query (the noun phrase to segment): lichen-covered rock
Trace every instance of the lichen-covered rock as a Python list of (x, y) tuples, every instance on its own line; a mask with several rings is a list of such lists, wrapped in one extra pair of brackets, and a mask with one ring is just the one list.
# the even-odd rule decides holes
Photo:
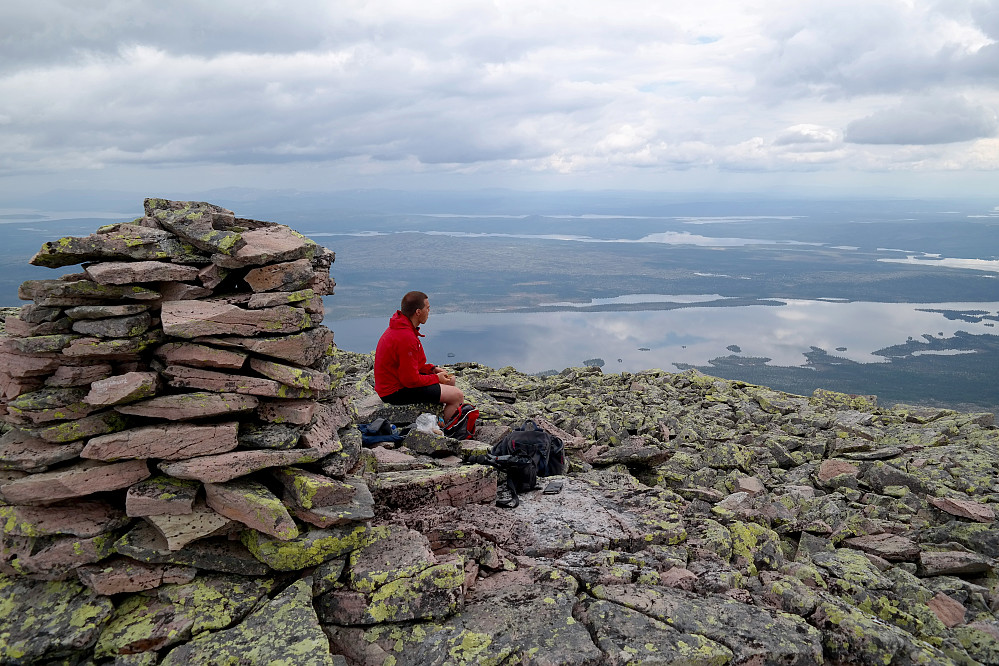
[(69, 663), (77, 663), (86, 659), (97, 640), (99, 633), (114, 609), (110, 598), (96, 594), (76, 581), (37, 583), (0, 574), (0, 638), (0, 664), (25, 664), (49, 662), (61, 659)]
[(369, 543), (372, 538), (377, 538), (377, 534), (366, 526), (355, 524), (308, 531), (290, 540), (278, 540), (252, 530), (242, 531), (241, 538), (243, 543), (255, 557), (270, 568), (280, 571), (294, 571), (321, 564), (329, 560), (343, 556)]
[(591, 590), (596, 598), (616, 603), (668, 623), (681, 632), (703, 636), (723, 645), (734, 652), (736, 664), (747, 662), (793, 664), (823, 664), (822, 634), (799, 617), (785, 613), (770, 611), (714, 595), (696, 595), (677, 589), (627, 584), (597, 586)]
[(218, 575), (204, 575), (189, 583), (166, 585), (159, 589), (155, 595), (135, 594), (127, 597), (117, 605), (113, 615), (101, 633), (95, 649), (95, 656), (102, 658), (161, 649), (183, 642), (207, 631), (218, 631), (245, 617), (274, 586), (274, 580)]
[(160, 663), (164, 666), (171, 665), (185, 666), (192, 663), (213, 664), (300, 664), (331, 665), (335, 663), (330, 651), (329, 643), (320, 626), (312, 603), (311, 580), (300, 580), (291, 585), (267, 603), (261, 606), (234, 627), (213, 633), (202, 634), (193, 640), (172, 650)]
[(462, 665), (517, 663), (549, 664), (553, 666), (596, 666), (604, 662), (603, 654), (594, 644), (585, 626), (572, 616), (578, 587), (574, 579), (554, 569), (540, 566), (532, 570), (500, 573), (483, 581), (466, 597), (464, 611), (446, 621), (409, 624), (384, 624), (365, 629), (330, 625), (324, 627), (334, 650), (365, 666), (389, 663), (399, 666)]
[(719, 666), (731, 663), (734, 653), (723, 645), (700, 635), (681, 632), (665, 622), (620, 605), (604, 601), (588, 599), (577, 608), (576, 615), (591, 630), (597, 645), (604, 654), (604, 663), (613, 666), (625, 666), (636, 663), (649, 664), (688, 664), (692, 666)]

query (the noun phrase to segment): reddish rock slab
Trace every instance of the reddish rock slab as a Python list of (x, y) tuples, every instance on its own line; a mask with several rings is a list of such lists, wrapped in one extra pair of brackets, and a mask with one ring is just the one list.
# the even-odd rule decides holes
[(196, 481), (170, 478), (166, 476), (158, 476), (131, 485), (126, 493), (125, 506), (126, 514), (131, 517), (141, 517), (153, 515), (183, 515), (192, 513), (200, 486)]
[(331, 387), (330, 375), (318, 371), (303, 367), (284, 364), (257, 358), (251, 358), (249, 362), (251, 369), (269, 378), (288, 386), (317, 391), (328, 391)]
[(236, 448), (238, 427), (236, 421), (227, 423), (202, 425), (184, 423), (147, 426), (123, 431), (90, 439), (81, 453), (81, 458), (109, 461), (125, 459), (142, 459), (179, 460), (228, 452)]
[(68, 317), (64, 317), (55, 321), (33, 324), (26, 322), (15, 316), (8, 316), (4, 323), (4, 330), (7, 335), (18, 337), (27, 337), (69, 333), (72, 326), (72, 322)]
[(295, 449), (274, 451), (266, 450), (236, 451), (218, 455), (206, 456), (195, 459), (173, 462), (164, 462), (159, 464), (160, 471), (175, 478), (200, 480), (205, 483), (223, 483), (265, 469), (316, 461), (322, 456), (310, 449)]
[(480, 465), (467, 465), (449, 469), (409, 470), (379, 474), (371, 489), (379, 510), (408, 509), (424, 506), (463, 506), (474, 503), (493, 502), (496, 498), (496, 471), (491, 467)]
[(168, 550), (177, 551), (194, 541), (215, 535), (226, 530), (231, 524), (230, 519), (220, 515), (208, 506), (198, 503), (190, 514), (176, 515), (151, 515), (144, 518), (163, 538), (166, 542)]
[(126, 488), (150, 476), (146, 462), (142, 460), (134, 460), (120, 463), (106, 464), (93, 461), (84, 461), (74, 466), (56, 471), (34, 474), (9, 482), (0, 487), (0, 492), (9, 502), (16, 503), (48, 502), (84, 496), (96, 493)]
[(288, 540), (299, 536), (299, 531), (294, 520), (278, 497), (259, 482), (245, 480), (238, 480), (226, 483), (205, 483), (206, 503), (221, 515), (241, 523), (254, 530), (281, 540)]
[(124, 414), (155, 418), (161, 418), (175, 421), (237, 413), (253, 410), (257, 407), (258, 400), (252, 396), (229, 393), (193, 392), (175, 395), (161, 396), (144, 401), (115, 407), (116, 411)]
[(964, 624), (965, 620), (966, 609), (964, 605), (945, 594), (940, 592), (928, 601), (927, 604), (940, 621), (948, 628)]
[(223, 282), (228, 275), (230, 271), (214, 263), (202, 268), (198, 274), (198, 279), (205, 288), (209, 290), (213, 289)]
[(66, 310), (65, 313), (71, 320), (85, 320), (104, 319), (114, 317), (123, 317), (135, 315), (148, 311), (150, 307), (148, 304), (130, 304), (116, 305), (96, 304), (90, 305), (73, 307)]
[(262, 420), (272, 423), (284, 423), (296, 425), (306, 425), (312, 422), (317, 404), (314, 400), (302, 399), (298, 400), (262, 400), (257, 408), (257, 416)]
[(96, 562), (112, 554), (115, 539), (103, 534), (96, 537), (86, 538), (71, 536), (57, 536), (38, 539), (19, 537), (7, 537), (17, 542), (12, 550), (13, 558), (11, 565), (17, 573), (36, 579), (47, 580), (64, 580), (79, 566)]
[(992, 569), (990, 559), (978, 553), (959, 551), (929, 552), (925, 551), (919, 554), (920, 568), (920, 574), (924, 576), (951, 575), (959, 576), (963, 575), (985, 573)]
[(33, 436), (21, 429), (12, 429), (0, 437), (0, 469), (34, 472), (44, 471), (50, 466), (78, 457), (84, 446), (84, 441), (80, 441), (64, 444), (54, 444)]
[(72, 421), (61, 422), (44, 427), (30, 430), (31, 434), (46, 441), (56, 443), (67, 443), (85, 438), (119, 431), (125, 429), (128, 425), (128, 421), (119, 414), (112, 411), (105, 411)]
[(5, 349), (0, 346), (0, 367), (7, 376), (15, 378), (22, 378), (48, 375), (56, 370), (62, 363), (63, 357), (59, 354), (44, 354), (40, 355), (19, 353), (12, 349)]
[(205, 367), (223, 369), (239, 369), (243, 366), (248, 354), (243, 352), (221, 349), (201, 344), (182, 342), (172, 342), (160, 346), (154, 351), (154, 355), (168, 365), (182, 365), (196, 367)]
[(844, 541), (845, 544), (869, 554), (875, 555), (889, 561), (914, 561), (920, 556), (920, 546), (910, 538), (899, 535), (887, 534), (867, 535), (849, 538)]
[(178, 282), (164, 282), (159, 284), (159, 289), (161, 296), (161, 302), (184, 300), (192, 300), (204, 298), (212, 295), (212, 289), (207, 287)]
[(254, 292), (281, 291), (295, 291), (307, 288), (314, 275), (313, 269), (308, 259), (301, 259), (296, 261), (274, 264), (250, 270), (243, 279)]
[(738, 492), (746, 492), (751, 496), (755, 496), (765, 492), (766, 489), (762, 482), (756, 477), (739, 477), (736, 481), (736, 485), (735, 490)]
[(151, 397), (157, 393), (160, 386), (160, 380), (157, 372), (130, 372), (110, 377), (92, 382), (89, 393), (84, 397), (84, 402), (93, 405), (108, 406), (122, 404)]
[(271, 292), (255, 293), (248, 299), (246, 304), (249, 309), (256, 309), (281, 305), (294, 305), (299, 307), (303, 307), (315, 298), (315, 293), (311, 288), (292, 292)]
[(122, 262), (106, 262), (91, 264), (85, 268), (85, 272), (92, 281), (105, 285), (124, 285), (163, 281), (188, 281), (197, 279), (199, 271), (196, 267), (157, 261), (144, 261)]
[(317, 326), (302, 332), (279, 337), (212, 337), (198, 338), (194, 342), (244, 349), (259, 355), (272, 357), (288, 361), (303, 366), (311, 366), (332, 350), (333, 332), (325, 326)]
[(818, 471), (818, 477), (820, 481), (826, 482), (840, 475), (846, 475), (856, 477), (859, 473), (859, 467), (844, 460), (834, 459), (827, 459), (822, 462)]
[(80, 334), (104, 338), (128, 338), (140, 335), (146, 332), (152, 324), (152, 317), (147, 311), (132, 316), (82, 320), (74, 322), (72, 326), (73, 331)]
[(296, 333), (314, 326), (310, 314), (300, 308), (281, 306), (250, 311), (234, 305), (187, 300), (162, 303), (161, 318), (164, 332), (168, 335), (188, 339), (197, 337), (233, 334), (240, 336), (253, 336), (265, 334)]
[(225, 392), (275, 398), (303, 398), (312, 397), (313, 393), (309, 390), (286, 385), (271, 379), (241, 375), (230, 374), (199, 368), (192, 368), (176, 365), (170, 365), (163, 372), (170, 386), (178, 388), (192, 388), (218, 392)]
[(242, 237), (246, 244), (228, 256), (219, 255), (213, 256), (213, 263), (229, 269), (281, 262), (287, 262), (310, 257), (314, 253), (315, 243), (284, 225), (276, 225), (243, 232)]
[(666, 587), (681, 589), (688, 591), (692, 591), (699, 577), (696, 574), (683, 567), (675, 567), (662, 574), (660, 584)]
[(928, 502), (939, 509), (947, 513), (952, 515), (977, 521), (977, 522), (988, 523), (995, 521), (995, 511), (989, 506), (975, 501), (956, 498), (929, 498)]
[(342, 446), (337, 431), (349, 421), (349, 417), (345, 418), (345, 412), (337, 406), (326, 403), (319, 403), (316, 408), (314, 421), (303, 433), (299, 440), (300, 444), (306, 446), (315, 451), (322, 457), (341, 450)]
[(32, 392), (44, 386), (42, 377), (13, 377), (0, 369), (0, 402), (13, 399), (25, 393)]
[(106, 502), (93, 500), (84, 500), (44, 506), (0, 506), (0, 518), (4, 525), (4, 532), (15, 536), (38, 537), (57, 535), (71, 535), (83, 538), (94, 537), (126, 526), (131, 522), (123, 511)]
[(111, 596), (117, 594), (139, 592), (156, 588), (166, 584), (186, 584), (192, 582), (199, 572), (195, 567), (166, 564), (153, 564), (140, 562), (130, 558), (118, 556), (106, 560), (98, 564), (81, 565), (77, 570), (77, 575), (82, 583), (99, 595)]
[(45, 386), (58, 387), (80, 387), (89, 385), (96, 381), (110, 377), (112, 373), (112, 366), (107, 363), (97, 363), (92, 365), (78, 366), (61, 366), (49, 377), (45, 381)]

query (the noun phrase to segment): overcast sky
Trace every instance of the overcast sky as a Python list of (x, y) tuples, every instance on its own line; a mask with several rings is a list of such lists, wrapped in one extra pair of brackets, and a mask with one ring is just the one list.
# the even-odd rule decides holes
[(376, 187), (454, 189), (474, 188), (711, 190), (902, 195), (999, 194), (999, 3), (995, 0), (508, 0), (469, 2), (446, 0), (8, 0), (0, 4), (0, 195), (62, 188), (135, 189), (146, 193), (231, 186), (323, 190)]

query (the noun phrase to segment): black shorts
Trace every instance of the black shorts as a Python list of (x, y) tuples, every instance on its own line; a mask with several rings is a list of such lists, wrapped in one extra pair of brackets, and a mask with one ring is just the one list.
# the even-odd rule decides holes
[(440, 404), (441, 391), (440, 384), (436, 383), (431, 385), (409, 388), (403, 388), (387, 396), (381, 398), (383, 402), (395, 405), (402, 405), (423, 403)]

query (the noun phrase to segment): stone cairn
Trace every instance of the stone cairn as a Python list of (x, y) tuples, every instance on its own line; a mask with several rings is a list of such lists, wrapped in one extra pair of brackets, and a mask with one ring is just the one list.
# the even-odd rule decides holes
[(45, 243), (30, 263), (55, 268), (82, 263), (84, 272), (22, 283), (19, 298), (32, 301), (6, 322), (7, 337), (0, 339), (0, 416), (10, 426), (0, 440), (0, 514), (4, 519), (0, 571), (40, 580), (60, 580), (75, 576), (100, 595), (131, 592), (194, 579), (198, 569), (261, 576), (310, 564), (281, 561), (281, 544), (305, 538), (298, 524), (339, 529), (321, 535), (345, 539), (373, 515), (372, 497), (363, 481), (346, 476), (360, 456), (359, 433), (343, 428), (351, 421), (345, 402), (332, 394), (333, 333), (323, 325), (323, 296), (334, 293), (329, 270), (335, 254), (283, 225), (240, 218), (213, 204), (146, 199), (144, 216), (130, 223), (107, 225), (91, 235)]

